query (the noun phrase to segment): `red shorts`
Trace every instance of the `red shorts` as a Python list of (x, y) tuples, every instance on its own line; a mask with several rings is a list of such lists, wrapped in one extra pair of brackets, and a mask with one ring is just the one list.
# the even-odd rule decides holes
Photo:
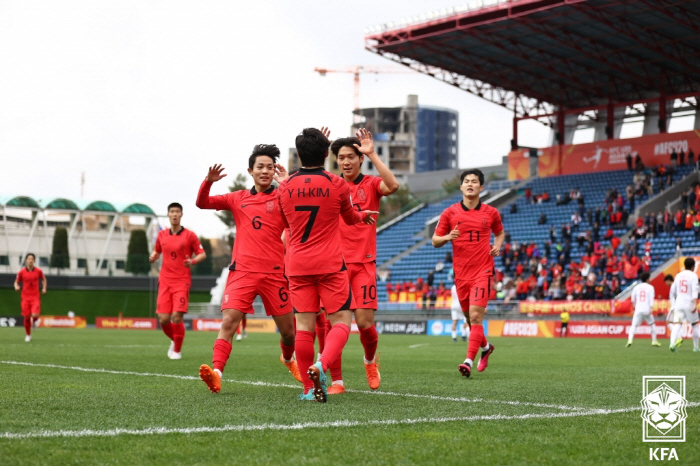
[(467, 313), (470, 305), (486, 307), (488, 302), (491, 290), (492, 276), (485, 276), (474, 280), (465, 281), (456, 279), (455, 281), (457, 292), (462, 309)]
[(187, 313), (189, 301), (189, 286), (176, 284), (173, 285), (159, 284), (157, 300), (157, 313), (170, 314), (174, 312)]
[(352, 290), (353, 298), (353, 305), (350, 309), (377, 309), (376, 265), (375, 261), (366, 263), (355, 263), (347, 264), (348, 274)]
[(296, 276), (289, 277), (290, 286), (289, 287), (293, 305), (296, 312), (307, 313), (311, 312), (316, 313), (320, 310), (320, 300), (328, 314), (334, 313), (341, 310), (349, 310), (352, 306), (352, 292), (347, 271), (328, 274)]
[(21, 302), (22, 316), (27, 316), (40, 314), (40, 298), (22, 298)]
[(254, 313), (253, 302), (256, 296), (261, 296), (267, 316), (277, 316), (292, 313), (292, 307), (289, 302), (289, 292), (287, 280), (283, 274), (262, 273), (239, 271), (230, 271), (228, 277), (222, 301), (222, 309), (235, 309), (248, 314)]

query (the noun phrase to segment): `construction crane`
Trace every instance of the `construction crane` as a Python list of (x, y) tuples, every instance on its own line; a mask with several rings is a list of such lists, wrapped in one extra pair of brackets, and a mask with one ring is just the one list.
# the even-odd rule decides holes
[(407, 68), (394, 67), (390, 66), (351, 66), (349, 67), (335, 69), (319, 68), (315, 68), (314, 71), (319, 73), (321, 77), (324, 76), (328, 73), (349, 73), (354, 75), (354, 110), (359, 110), (360, 74), (414, 74), (415, 72)]

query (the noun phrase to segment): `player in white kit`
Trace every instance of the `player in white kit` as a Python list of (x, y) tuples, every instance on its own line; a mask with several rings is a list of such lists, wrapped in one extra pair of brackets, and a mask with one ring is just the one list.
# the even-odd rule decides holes
[(657, 340), (654, 317), (652, 315), (655, 293), (654, 287), (648, 283), (650, 276), (650, 272), (643, 272), (640, 276), (640, 283), (633, 290), (631, 300), (634, 307), (634, 314), (628, 337), (628, 341), (625, 347), (630, 347), (632, 345), (636, 328), (640, 326), (643, 321), (650, 325), (651, 329), (652, 346), (661, 347)]
[(454, 284), (451, 289), (451, 306), (452, 328), (452, 340), (456, 342), (457, 336), (457, 326), (459, 321), (462, 321), (461, 329), (462, 331), (462, 340), (467, 341), (470, 331), (467, 321), (467, 319), (461, 307), (457, 292), (457, 288)]
[(699, 344), (700, 336), (700, 329), (698, 325), (698, 319), (697, 302), (699, 286), (697, 274), (695, 272), (695, 260), (689, 257), (685, 259), (684, 264), (685, 269), (677, 274), (671, 287), (670, 296), (670, 307), (673, 312), (673, 323), (669, 349), (675, 353), (682, 340), (680, 336), (681, 326), (684, 318), (692, 327), (692, 336), (694, 352), (700, 352)]

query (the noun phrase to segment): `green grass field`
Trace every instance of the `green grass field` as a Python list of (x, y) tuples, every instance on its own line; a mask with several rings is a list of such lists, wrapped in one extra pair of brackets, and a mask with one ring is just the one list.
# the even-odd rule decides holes
[[(649, 447), (675, 447), (681, 464), (700, 464), (700, 356), (688, 340), (676, 354), (649, 345), (649, 340), (638, 340), (627, 350), (622, 339), (493, 339), (497, 349), (487, 370), (464, 380), (456, 370), (464, 356), (465, 342), (453, 343), (449, 338), (384, 335), (380, 338), (382, 385), (378, 393), (367, 390), (358, 337), (353, 334), (345, 352), (344, 372), (348, 393), (330, 398), (328, 404), (296, 401), (300, 388), (280, 362), (276, 335), (253, 334), (234, 345), (220, 394), (211, 394), (198, 378), (198, 365), (210, 362), (215, 332), (188, 332), (180, 361), (166, 359), (167, 337), (155, 331), (37, 329), (32, 343), (24, 343), (22, 328), (0, 330), (0, 465), (123, 464), (203, 464), (340, 464), (477, 464), (482, 465), (535, 464), (541, 465), (582, 464), (636, 465), (649, 463)], [(686, 375), (688, 408), (686, 443), (643, 444), (640, 408), (644, 375)]]
[[(97, 316), (117, 316), (120, 311), (127, 317), (149, 317), (149, 291), (93, 290), (52, 290), (49, 283), (49, 292), (41, 297), (42, 315), (65, 315), (71, 310), (78, 316), (86, 317), (88, 323), (94, 323)], [(0, 288), (0, 316), (21, 315), (20, 294), (9, 288)], [(209, 292), (190, 292), (190, 302), (209, 302), (211, 296)], [(155, 317), (155, 294), (154, 296), (151, 317)]]

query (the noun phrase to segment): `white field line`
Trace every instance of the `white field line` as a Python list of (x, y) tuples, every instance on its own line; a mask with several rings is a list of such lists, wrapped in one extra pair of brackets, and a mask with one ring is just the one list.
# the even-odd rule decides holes
[[(417, 418), (413, 419), (357, 421), (345, 420), (326, 422), (313, 422), (289, 424), (227, 425), (219, 427), (200, 427), (178, 428), (156, 427), (141, 429), (123, 429), (119, 428), (107, 430), (80, 430), (38, 431), (22, 433), (4, 432), (0, 434), (0, 439), (16, 440), (21, 439), (69, 437), (97, 437), (125, 435), (152, 435), (212, 433), (254, 431), (275, 430), (300, 430), (314, 428), (368, 427), (399, 425), (411, 425), (429, 423), (524, 420), (537, 419), (547, 419), (601, 415), (631, 412), (642, 409), (640, 407), (617, 409), (593, 409), (584, 411), (540, 414), (506, 415), (502, 414), (459, 417)], [(700, 403), (689, 403), (688, 405), (700, 406)]]
[(411, 345), (408, 347), (411, 348), (411, 349), (430, 345), (430, 343), (425, 343), (421, 344), (417, 344)]
[[(515, 401), (493, 400), (478, 398), (454, 397), (449, 397), (425, 394), (416, 394), (380, 391), (372, 391), (354, 390), (348, 389), (346, 392), (368, 394), (378, 396), (382, 395), (411, 398), (421, 398), (439, 401), (470, 403), (487, 403), (500, 404), (514, 406), (526, 406), (578, 412), (590, 410), (592, 408), (576, 407), (562, 405)], [(171, 378), (183, 380), (200, 380), (199, 376), (187, 376), (171, 374), (152, 373), (128, 371), (120, 371), (96, 368), (87, 368), (75, 366), (69, 366), (12, 361), (4, 361), (0, 360), (1, 364), (73, 370), (84, 372), (91, 372), (122, 375), (127, 375)], [(235, 383), (257, 386), (300, 389), (299, 385), (286, 384), (257, 381), (248, 381), (228, 379), (224, 379), (224, 382)]]

